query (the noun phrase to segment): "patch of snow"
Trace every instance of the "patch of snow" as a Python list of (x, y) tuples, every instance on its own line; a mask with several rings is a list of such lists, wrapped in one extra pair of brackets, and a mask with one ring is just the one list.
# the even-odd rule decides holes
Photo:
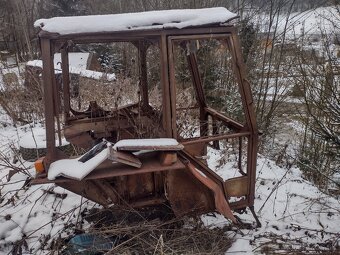
[(238, 168), (237, 161), (233, 160), (232, 160), (228, 162), (224, 162), (223, 165), (220, 161), (225, 155), (224, 156), (225, 151), (221, 150), (216, 150), (210, 147), (208, 147), (207, 155), (208, 155), (207, 161), (208, 165), (208, 167), (214, 171), (224, 180), (228, 180), (228, 179), (237, 177), (242, 176)]
[[(226, 254), (248, 254), (261, 253), (261, 249), (267, 242), (270, 248), (271, 242), (275, 243), (276, 238), (282, 238), (288, 244), (296, 241), (311, 251), (327, 249), (322, 245), (327, 242), (331, 242), (333, 246), (340, 245), (338, 237), (340, 222), (340, 205), (339, 200), (335, 198), (323, 193), (311, 183), (302, 178), (302, 173), (298, 168), (284, 169), (278, 166), (272, 161), (259, 155), (257, 166), (257, 179), (255, 195), (255, 211), (263, 227), (244, 231), (236, 235), (235, 240), (236, 240)], [(214, 227), (222, 227), (228, 223), (219, 215), (205, 215), (201, 218), (205, 224)], [(252, 216), (249, 212), (238, 216), (245, 222), (255, 222)]]
[[(77, 74), (83, 77), (85, 77), (98, 80), (103, 79), (108, 81), (112, 81), (116, 80), (116, 77), (114, 73), (105, 73), (91, 70), (87, 70), (87, 61), (89, 54), (90, 53), (81, 53), (77, 52), (79, 53), (69, 53), (69, 72), (72, 74)], [(56, 74), (61, 73), (61, 54), (57, 52), (54, 56), (54, 64), (55, 72)], [(43, 64), (42, 60), (31, 60), (26, 63), (26, 65), (36, 67), (42, 68)]]
[(249, 245), (251, 238), (247, 236), (245, 237), (240, 237), (237, 237), (235, 241), (225, 254), (242, 255), (249, 255), (254, 254), (252, 246)]
[(79, 160), (81, 157), (74, 159), (66, 159), (58, 160), (52, 163), (49, 168), (48, 173), (48, 180), (55, 180), (57, 176), (62, 176), (73, 179), (77, 180), (81, 180), (108, 158), (110, 151), (109, 147), (105, 149), (90, 159), (85, 162), (80, 162)]
[(137, 146), (146, 147), (152, 147), (165, 146), (163, 147), (170, 146), (175, 146), (179, 145), (178, 141), (176, 139), (168, 138), (155, 138), (153, 139), (124, 139), (117, 142), (113, 147), (114, 149), (118, 149), (124, 147), (128, 147), (132, 146), (133, 147)]
[[(320, 7), (315, 9), (309, 10), (299, 13), (292, 13), (289, 18), (288, 25), (288, 32), (290, 36), (298, 36), (306, 34), (311, 35), (320, 35), (332, 31), (335, 29), (336, 33), (340, 33), (340, 27), (338, 26), (338, 22), (340, 18), (339, 12), (336, 6), (331, 6), (327, 7)], [(280, 32), (283, 32), (285, 24), (284, 18), (279, 27)]]
[[(87, 62), (90, 54), (89, 53), (77, 52), (69, 52), (68, 55), (69, 62), (69, 66), (83, 70), (87, 70)], [(55, 53), (54, 56), (54, 65), (55, 69), (61, 69), (61, 53)], [(31, 60), (26, 63), (26, 65), (32, 66), (34, 67), (38, 67), (42, 68), (42, 61), (40, 60)]]
[(319, 39), (326, 34), (333, 34), (335, 35), (340, 33), (340, 28), (339, 24), (340, 14), (338, 10), (339, 7), (336, 5), (334, 6), (320, 7), (301, 12), (296, 12), (292, 13), (287, 17), (287, 13), (270, 17), (267, 13), (261, 12), (257, 13), (249, 12), (248, 15), (251, 19), (259, 28), (262, 33), (266, 33), (270, 31), (273, 33), (276, 29), (276, 35), (281, 35), (285, 34), (286, 39), (297, 39), (303, 37), (314, 39)]
[[(35, 127), (31, 129), (31, 132), (28, 132), (20, 138), (19, 142), (19, 146), (25, 148), (38, 148), (36, 149), (42, 148), (46, 148), (46, 131), (44, 127)], [(69, 144), (63, 136), (62, 138), (62, 142), (61, 146), (63, 146)], [(56, 141), (56, 145), (59, 145), (59, 141), (58, 138)]]
[(134, 30), (166, 29), (171, 28), (181, 28), (213, 24), (220, 24), (228, 22), (238, 17), (237, 14), (233, 13), (222, 7), (217, 7), (215, 8), (189, 9), (154, 11), (106, 15), (77, 16), (69, 17), (58, 17), (47, 19), (39, 19), (34, 24), (35, 27), (40, 27), (42, 30), (53, 33), (58, 33), (62, 35), (83, 33), (108, 32)]
[[(50, 243), (51, 240), (59, 237), (67, 237), (68, 233), (65, 230), (69, 224), (77, 224), (77, 216), (81, 211), (81, 205), (84, 207), (90, 207), (95, 204), (82, 199), (81, 197), (73, 193), (53, 185), (41, 185), (22, 188), (26, 177), (21, 174), (22, 182), (15, 181), (5, 182), (1, 181), (0, 184), (14, 183), (11, 185), (2, 186), (2, 190), (7, 198), (1, 205), (0, 230), (0, 254), (12, 254), (11, 250), (14, 243), (24, 240), (27, 244), (28, 250), (23, 249), (23, 254), (48, 254), (41, 249), (45, 242)], [(6, 171), (1, 171), (1, 179), (4, 175)], [(8, 199), (11, 199), (12, 203), (6, 203)], [(18, 192), (15, 190), (22, 190)], [(62, 196), (55, 196), (57, 194)]]
[[(98, 80), (102, 80), (101, 79), (109, 81), (115, 81), (116, 79), (116, 77), (114, 73), (107, 73), (95, 71), (89, 70), (83, 70), (75, 67), (71, 67), (70, 65), (69, 71), (70, 73), (75, 74), (79, 74), (80, 76)], [(61, 70), (60, 71), (61, 73)]]

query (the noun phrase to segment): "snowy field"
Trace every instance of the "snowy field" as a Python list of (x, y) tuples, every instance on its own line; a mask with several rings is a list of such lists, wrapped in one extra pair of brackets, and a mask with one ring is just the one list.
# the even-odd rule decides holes
[[(261, 228), (249, 230), (245, 229), (236, 229), (226, 232), (226, 235), (234, 236), (234, 244), (225, 254), (248, 254), (268, 252), (273, 248), (277, 251), (291, 249), (298, 251), (303, 250), (309, 250), (313, 251), (326, 250), (339, 246), (340, 206), (339, 199), (327, 195), (321, 192), (312, 184), (304, 179), (299, 169), (295, 168), (286, 169), (278, 167), (274, 162), (260, 155), (258, 159), (255, 210), (262, 224)], [(21, 247), (24, 254), (48, 254), (56, 239), (71, 236), (74, 229), (87, 228), (89, 224), (82, 219), (81, 213), (85, 208), (89, 209), (99, 206), (59, 187), (52, 185), (42, 185), (30, 186), (26, 180), (34, 175), (33, 163), (20, 161), (13, 162), (14, 148), (17, 148), (21, 138), (31, 131), (30, 126), (16, 127), (6, 124), (2, 124), (0, 132), (1, 151), (0, 192), (1, 196), (0, 217), (0, 254), (10, 254), (13, 244), (17, 247)], [(217, 167), (218, 151), (211, 151), (210, 156), (210, 165), (224, 178), (230, 177), (230, 169), (233, 169), (233, 163), (229, 162), (222, 166)], [(225, 218), (218, 214), (201, 216), (205, 225), (213, 227), (222, 227), (230, 224)], [(245, 222), (254, 224), (254, 220), (249, 212), (238, 216)], [(1, 123), (7, 123), (6, 115), (2, 114)]]

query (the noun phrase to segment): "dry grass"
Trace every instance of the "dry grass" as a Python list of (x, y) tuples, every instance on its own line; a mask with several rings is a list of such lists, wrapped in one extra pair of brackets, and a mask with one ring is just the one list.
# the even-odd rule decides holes
[(43, 97), (42, 92), (40, 86), (38, 82), (32, 82), (30, 87), (26, 87), (19, 83), (19, 78), (14, 73), (3, 74), (4, 86), (0, 91), (0, 105), (5, 111), (12, 119), (14, 123), (18, 122), (27, 123), (31, 122), (38, 121), (42, 119), (44, 111), (43, 104)]
[[(73, 96), (71, 99), (71, 104), (73, 109), (79, 111), (83, 111), (87, 109), (89, 105), (90, 101), (96, 101), (98, 105), (104, 109), (109, 111), (117, 108), (124, 105), (135, 103), (139, 102), (139, 89), (138, 84), (134, 84), (132, 80), (128, 78), (124, 78), (118, 77), (116, 81), (112, 81), (110, 82), (103, 79), (97, 80), (89, 78), (84, 77), (80, 77), (78, 82), (71, 83), (71, 87), (74, 91), (73, 92)], [(77, 86), (79, 87), (78, 91), (75, 91)]]
[(228, 235), (224, 229), (206, 227), (197, 219), (193, 220), (188, 218), (175, 218), (168, 210), (160, 211), (153, 209), (144, 211), (126, 210), (115, 209), (114, 211), (106, 209), (91, 215), (91, 219), (96, 221), (87, 232), (92, 234), (99, 235), (111, 238), (117, 238), (118, 242), (107, 254), (224, 254), (230, 247), (234, 239)]
[[(258, 247), (253, 250), (253, 252), (259, 252), (262, 254), (291, 254), (289, 255), (306, 254), (312, 255), (319, 254), (323, 254), (327, 255), (336, 254), (340, 254), (340, 248), (335, 245), (339, 237), (339, 234), (334, 234), (334, 236), (319, 243), (308, 243), (303, 240), (303, 238), (295, 238), (293, 237), (289, 238), (285, 236), (277, 234), (271, 233), (264, 233), (259, 235), (255, 236), (255, 239), (259, 239), (263, 238), (265, 241), (261, 243)], [(306, 231), (306, 236), (316, 234), (311, 232)]]
[(124, 241), (112, 249), (108, 254), (223, 254), (232, 245), (232, 239), (226, 235), (222, 229), (210, 229), (202, 226), (198, 227), (190, 226), (185, 227), (176, 225), (178, 218), (174, 221), (170, 221), (163, 223), (158, 221), (146, 222), (124, 226), (120, 225), (111, 227), (107, 230), (102, 231), (107, 234), (120, 235), (124, 237)]

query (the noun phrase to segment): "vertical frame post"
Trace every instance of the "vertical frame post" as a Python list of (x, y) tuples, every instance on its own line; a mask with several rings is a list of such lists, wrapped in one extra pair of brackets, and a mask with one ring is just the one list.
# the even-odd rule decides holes
[(176, 112), (176, 83), (175, 74), (174, 53), (174, 47), (173, 42), (169, 36), (168, 41), (168, 56), (169, 76), (169, 86), (170, 84), (169, 91), (170, 95), (171, 115), (172, 137), (176, 139), (177, 139), (177, 133)]
[(163, 126), (165, 130), (165, 133), (167, 137), (173, 137), (172, 124), (171, 108), (170, 93), (169, 68), (168, 63), (168, 49), (166, 34), (162, 32), (160, 40), (160, 47), (161, 69), (161, 77), (162, 95), (163, 103), (162, 107), (163, 113)]
[(55, 107), (53, 92), (53, 85), (55, 77), (54, 70), (54, 65), (53, 60), (54, 54), (50, 39), (41, 38), (41, 46), (43, 66), (43, 73), (44, 93), (45, 115), (46, 137), (46, 142), (47, 154), (45, 159), (45, 163), (47, 167), (56, 159), (55, 134), (55, 130), (54, 115), (56, 110)]
[(139, 75), (139, 84), (141, 96), (142, 106), (144, 108), (148, 107), (149, 103), (148, 90), (147, 69), (147, 61), (146, 61), (148, 45), (143, 41), (139, 41), (138, 44), (138, 49), (139, 59), (140, 65), (139, 63), (140, 68)]
[(65, 121), (67, 121), (68, 118), (70, 113), (70, 87), (69, 68), (69, 63), (67, 46), (66, 43), (63, 48), (61, 50), (61, 58), (62, 64), (61, 62), (62, 68), (62, 75), (63, 95), (63, 109)]
[(249, 83), (245, 77), (245, 66), (242, 60), (240, 44), (239, 40), (236, 33), (237, 33), (236, 29), (234, 28), (231, 33), (231, 37), (228, 37), (227, 42), (230, 51), (233, 59), (234, 68), (239, 87), (240, 92), (242, 100), (243, 107), (245, 111), (246, 121), (247, 124), (246, 127), (251, 133), (248, 137), (247, 162), (247, 174), (249, 182), (249, 194), (247, 198), (249, 207), (253, 207), (254, 203), (255, 195), (256, 167), (257, 152), (258, 140), (258, 133), (255, 113), (253, 101)]

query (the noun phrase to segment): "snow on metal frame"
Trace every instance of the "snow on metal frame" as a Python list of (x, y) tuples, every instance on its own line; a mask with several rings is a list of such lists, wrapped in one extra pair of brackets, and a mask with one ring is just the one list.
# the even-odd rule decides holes
[(231, 12), (225, 8), (221, 7), (217, 7), (213, 8), (191, 9), (153, 11), (134, 13), (115, 14), (105, 15), (74, 16), (68, 17), (56, 17), (48, 19), (39, 19), (34, 24), (35, 27), (39, 27), (46, 32), (57, 33), (62, 35), (84, 33), (109, 32), (135, 30), (145, 30), (162, 29), (177, 28), (179, 29), (187, 27), (201, 26), (213, 24), (217, 24), (222, 25), (238, 17), (237, 14)]
[(108, 158), (109, 154), (109, 148), (105, 148), (105, 149), (96, 155), (92, 158), (83, 163), (78, 160), (82, 157), (72, 159), (63, 159), (53, 162), (50, 166), (48, 173), (48, 180), (55, 180), (59, 176), (63, 176), (72, 179), (77, 180), (81, 180), (91, 172), (98, 166)]

